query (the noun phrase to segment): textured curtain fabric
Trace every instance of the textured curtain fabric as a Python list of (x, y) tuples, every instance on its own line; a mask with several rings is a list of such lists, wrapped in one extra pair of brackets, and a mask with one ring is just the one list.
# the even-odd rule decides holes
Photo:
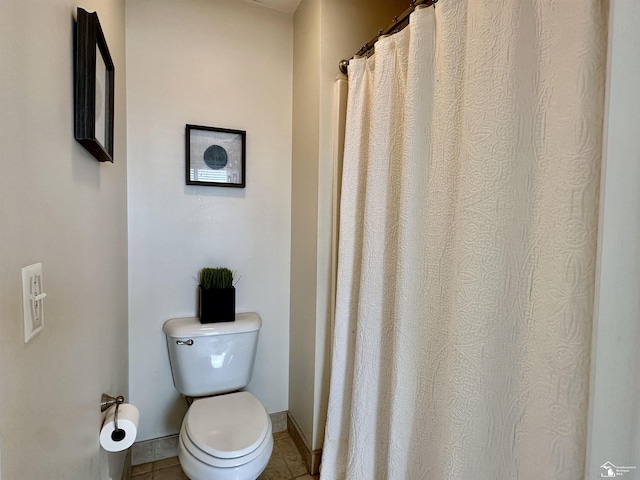
[(377, 42), (375, 56), (350, 61), (349, 92), (341, 205), (337, 297), (329, 407), (321, 471), (322, 480), (419, 479), (501, 480), (582, 479), (584, 475), (605, 69), (607, 10), (605, 0), (441, 0), (436, 7), (417, 10), (406, 30)]

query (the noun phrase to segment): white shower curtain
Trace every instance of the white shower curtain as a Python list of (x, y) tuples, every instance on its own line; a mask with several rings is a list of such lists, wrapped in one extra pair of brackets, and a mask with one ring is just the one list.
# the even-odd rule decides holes
[(441, 0), (436, 7), (417, 10), (406, 30), (378, 41), (374, 57), (351, 60), (349, 67), (349, 93), (341, 208), (337, 297), (329, 407), (321, 470), (322, 480), (418, 479), (501, 480), (582, 479), (584, 474), (604, 86), (607, 13), (606, 0)]

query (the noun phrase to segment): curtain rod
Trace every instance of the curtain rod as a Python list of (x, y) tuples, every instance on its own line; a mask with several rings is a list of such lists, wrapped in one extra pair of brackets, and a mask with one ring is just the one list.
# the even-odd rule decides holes
[[(410, 15), (418, 6), (423, 5), (429, 7), (436, 4), (439, 0), (412, 0), (409, 8), (399, 16), (394, 17), (393, 22), (387, 29), (380, 29), (377, 35), (368, 42), (363, 45), (354, 56), (361, 56), (374, 49), (376, 41), (382, 36), (390, 34), (400, 26), (404, 22), (408, 19)], [(347, 74), (347, 67), (350, 60), (343, 60), (339, 62), (339, 69), (343, 74)]]

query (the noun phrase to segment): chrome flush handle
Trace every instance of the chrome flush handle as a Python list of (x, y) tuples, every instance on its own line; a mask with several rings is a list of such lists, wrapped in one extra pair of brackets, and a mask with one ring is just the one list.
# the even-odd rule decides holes
[(176, 342), (177, 345), (183, 345), (192, 346), (194, 342), (192, 339), (190, 339), (186, 341), (178, 340)]

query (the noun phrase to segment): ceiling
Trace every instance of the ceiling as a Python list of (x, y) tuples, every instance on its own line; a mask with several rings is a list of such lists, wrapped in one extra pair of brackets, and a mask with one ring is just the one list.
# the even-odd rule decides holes
[(246, 2), (270, 8), (284, 12), (290, 13), (294, 13), (298, 6), (301, 2), (301, 0), (242, 0)]

